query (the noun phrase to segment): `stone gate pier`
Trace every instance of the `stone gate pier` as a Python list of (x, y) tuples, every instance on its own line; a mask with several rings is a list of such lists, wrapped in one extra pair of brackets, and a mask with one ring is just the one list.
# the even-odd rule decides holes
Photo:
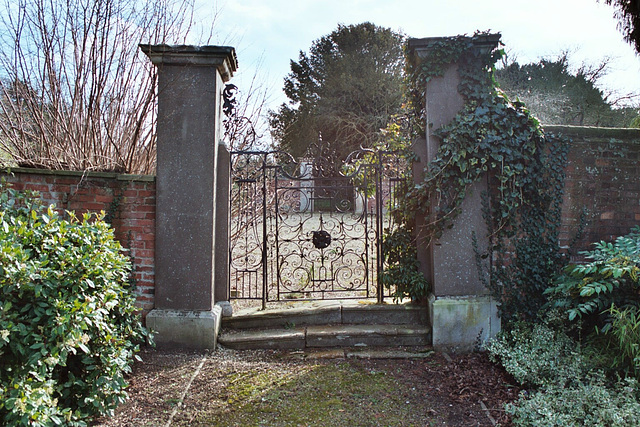
[[(487, 189), (486, 182), (479, 182), (469, 190), (461, 207), (461, 212), (455, 220), (453, 228), (445, 230), (440, 238), (428, 245), (418, 240), (418, 256), (422, 270), (433, 288), (429, 300), (429, 313), (431, 320), (434, 348), (447, 348), (470, 349), (479, 338), (483, 341), (495, 335), (500, 329), (500, 321), (495, 303), (479, 277), (472, 241), (475, 234), (481, 252), (487, 245), (487, 227), (482, 215), (481, 193)], [(426, 138), (414, 142), (414, 149), (420, 160), (415, 166), (414, 177), (421, 179), (423, 170), (436, 155), (440, 142), (434, 131), (451, 121), (463, 107), (464, 101), (458, 91), (459, 79), (457, 62), (448, 66), (443, 76), (431, 79), (426, 85)], [(417, 60), (424, 58), (434, 44), (444, 38), (409, 39), (409, 52)], [(500, 40), (500, 34), (490, 34), (475, 42), (474, 49), (494, 49)], [(418, 219), (417, 230), (429, 218)]]
[(146, 317), (147, 326), (156, 333), (156, 341), (159, 346), (170, 345), (203, 349), (215, 347), (224, 305), (229, 299), (227, 294), (228, 240), (229, 155), (222, 141), (222, 90), (237, 68), (235, 48), (216, 46), (191, 46), (139, 45), (158, 70), (157, 161), (157, 188), (155, 282), (155, 308)]

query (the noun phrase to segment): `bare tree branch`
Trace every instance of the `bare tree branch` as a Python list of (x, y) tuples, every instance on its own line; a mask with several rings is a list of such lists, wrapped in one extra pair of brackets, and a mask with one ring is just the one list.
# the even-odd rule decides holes
[(0, 149), (14, 164), (57, 169), (96, 170), (135, 173), (153, 173), (155, 166), (155, 93), (156, 70), (138, 50), (139, 42), (152, 43), (184, 44), (195, 22), (193, 0), (161, 0), (150, 2), (135, 0), (6, 0), (0, 10)]

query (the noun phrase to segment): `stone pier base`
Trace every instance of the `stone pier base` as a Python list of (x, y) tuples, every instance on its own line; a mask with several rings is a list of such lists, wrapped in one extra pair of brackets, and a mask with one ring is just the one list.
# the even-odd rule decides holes
[(154, 334), (154, 339), (158, 348), (181, 348), (204, 349), (215, 349), (220, 328), (222, 315), (222, 308), (216, 305), (211, 311), (187, 311), (154, 309), (146, 316), (146, 325)]
[(435, 349), (465, 351), (472, 350), (476, 344), (484, 345), (487, 340), (494, 337), (500, 330), (501, 324), (496, 303), (490, 296), (439, 297), (431, 295), (429, 299), (429, 312), (431, 317), (433, 344)]

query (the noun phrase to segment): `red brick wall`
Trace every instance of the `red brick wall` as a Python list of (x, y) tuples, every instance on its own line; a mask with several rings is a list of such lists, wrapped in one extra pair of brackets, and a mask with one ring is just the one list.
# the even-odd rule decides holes
[(640, 225), (640, 129), (605, 129), (601, 128), (546, 126), (546, 130), (565, 135), (571, 139), (565, 187), (562, 224), (560, 237), (561, 245), (567, 245), (573, 241), (582, 224), (583, 236), (575, 242), (572, 252), (576, 255), (578, 251), (591, 248), (591, 243), (603, 240), (610, 241), (621, 235), (627, 234), (634, 225)]
[(137, 294), (137, 302), (144, 317), (154, 306), (154, 262), (156, 194), (155, 189), (155, 176), (140, 176), (105, 173), (55, 171), (15, 168), (8, 176), (3, 170), (2, 175), (18, 190), (26, 189), (38, 191), (46, 204), (55, 204), (60, 211), (73, 211), (79, 216), (83, 213), (104, 211), (115, 230), (116, 237), (125, 248), (129, 249), (132, 257)]

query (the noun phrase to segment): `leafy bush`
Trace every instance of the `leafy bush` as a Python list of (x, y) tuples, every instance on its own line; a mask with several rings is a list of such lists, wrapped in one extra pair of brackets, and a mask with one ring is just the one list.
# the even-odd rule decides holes
[(419, 264), (415, 242), (410, 231), (403, 227), (399, 227), (398, 229), (385, 233), (382, 243), (386, 266), (379, 279), (388, 288), (395, 288), (393, 296), (394, 300), (401, 300), (407, 297), (416, 302), (424, 300), (428, 295), (429, 289), (429, 285), (425, 277), (419, 270)]
[(628, 235), (618, 237), (613, 244), (609, 242), (595, 243), (595, 250), (582, 252), (592, 262), (568, 267), (565, 275), (558, 280), (556, 284), (545, 291), (551, 298), (555, 307), (566, 309), (570, 320), (578, 319), (584, 316), (591, 316), (590, 322), (595, 322), (597, 317), (602, 314), (613, 305), (617, 307), (639, 306), (638, 292), (640, 291), (640, 227), (636, 225)]
[(553, 384), (542, 391), (534, 392), (530, 397), (522, 396), (516, 403), (506, 405), (506, 411), (511, 414), (515, 425), (522, 426), (568, 427), (573, 426), (635, 427), (640, 419), (640, 404), (636, 397), (638, 386), (637, 380), (629, 379), (619, 382), (612, 387), (608, 386), (605, 379), (600, 375), (592, 375), (586, 381), (577, 383), (574, 387), (565, 388), (561, 385)]
[(555, 384), (570, 385), (575, 379), (585, 376), (588, 363), (579, 351), (575, 342), (565, 334), (554, 330), (543, 324), (532, 325), (524, 322), (518, 322), (513, 324), (511, 328), (500, 333), (497, 339), (490, 341), (487, 348), (495, 362), (499, 361), (512, 376), (522, 385), (536, 388)]
[(555, 331), (545, 324), (527, 324), (522, 322), (514, 324), (512, 329), (502, 332), (497, 339), (489, 343), (488, 348), (494, 361), (499, 360), (510, 374), (520, 383), (531, 388), (532, 392), (523, 392), (519, 400), (506, 406), (506, 410), (511, 414), (515, 425), (524, 426), (635, 426), (640, 416), (639, 388), (637, 380), (630, 378), (610, 383), (602, 372), (595, 367), (594, 360), (581, 351), (579, 344), (563, 333)]
[(31, 194), (20, 193), (2, 186), (0, 196), (0, 418), (2, 425), (84, 425), (87, 418), (96, 414), (107, 414), (126, 398), (124, 374), (129, 371), (132, 360), (146, 334), (135, 312), (135, 299), (128, 285), (130, 265), (111, 229), (99, 218), (92, 219), (87, 214), (80, 220), (72, 216), (70, 220), (63, 220), (52, 208), (44, 209)]
[(620, 369), (640, 379), (640, 312), (636, 307), (631, 307), (621, 310), (613, 306), (608, 310), (611, 320), (604, 332), (608, 346), (606, 353), (610, 355), (609, 366), (614, 369)]
[(606, 242), (596, 243), (593, 251), (582, 252), (590, 262), (568, 267), (564, 275), (559, 278), (556, 284), (545, 291), (550, 297), (549, 307), (556, 311), (564, 312), (565, 318), (578, 326), (578, 330), (583, 330), (587, 332), (585, 340), (599, 356), (604, 367), (613, 370), (622, 370), (626, 374), (633, 374), (640, 379), (640, 301), (638, 297), (640, 290), (640, 227), (634, 227), (628, 235), (618, 237), (614, 243)]

